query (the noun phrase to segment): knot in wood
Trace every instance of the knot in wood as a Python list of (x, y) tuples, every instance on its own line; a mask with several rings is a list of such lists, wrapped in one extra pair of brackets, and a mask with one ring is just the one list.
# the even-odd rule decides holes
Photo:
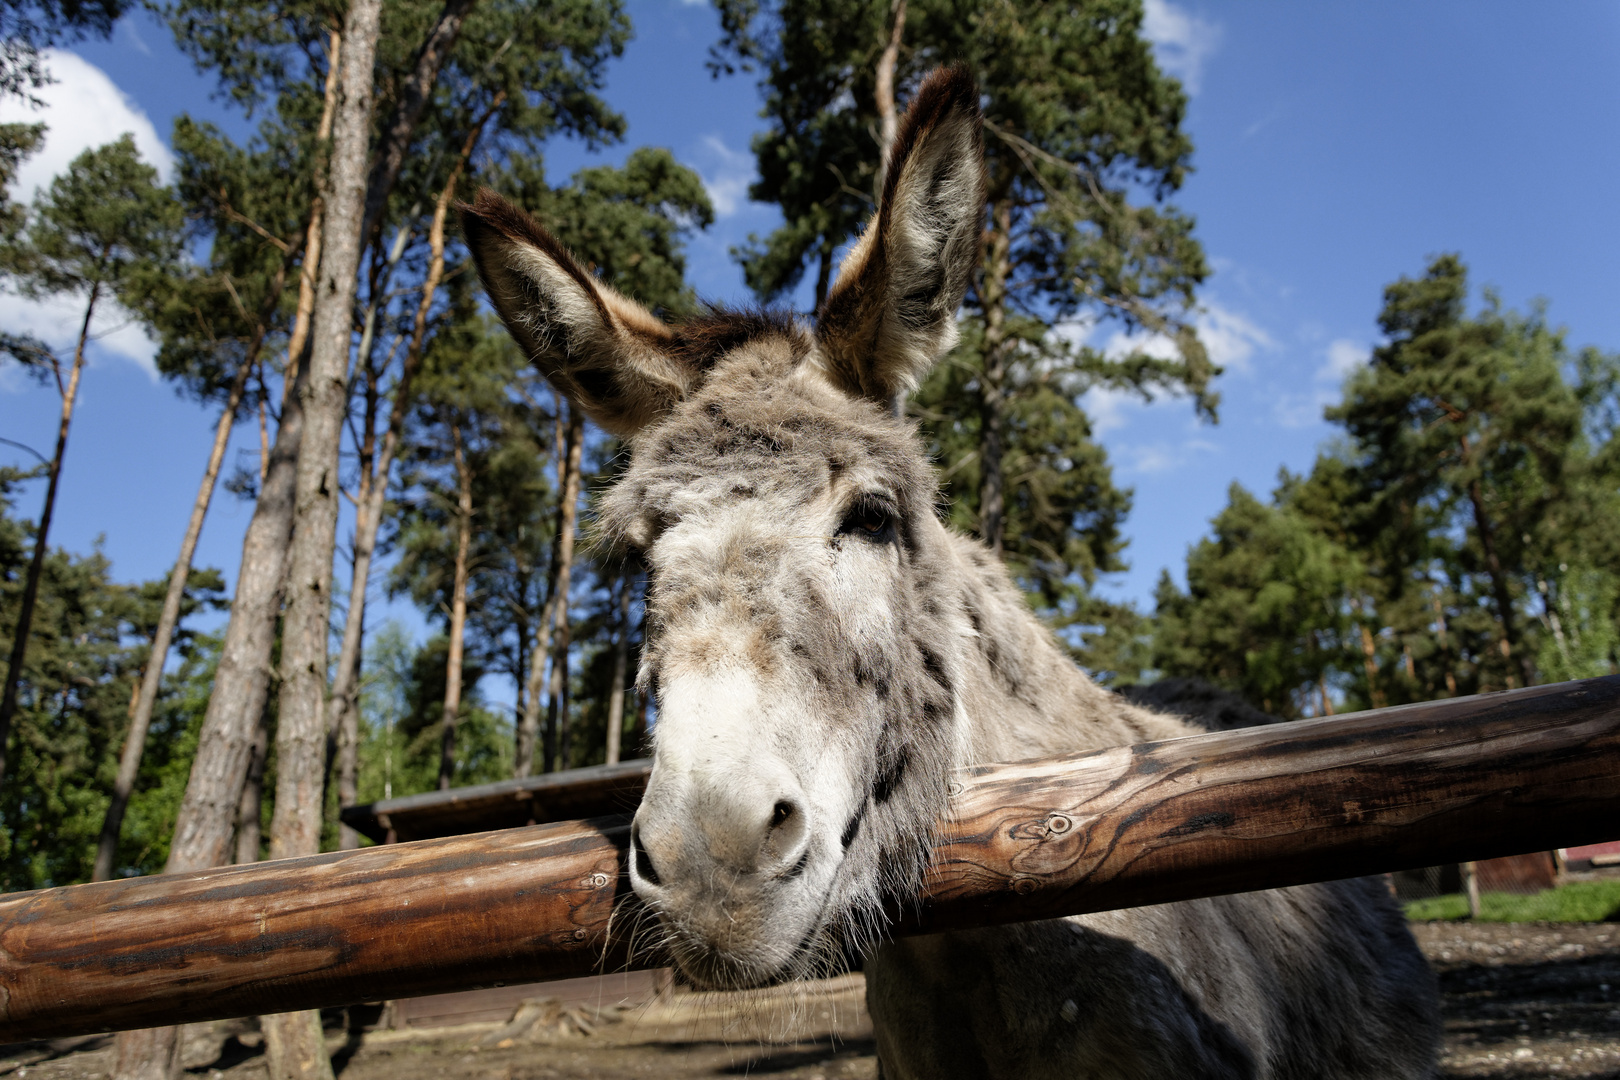
[(573, 935), (574, 939), (583, 941), (587, 936), (587, 931), (584, 927), (574, 930)]
[(1027, 895), (1035, 891), (1038, 887), (1038, 880), (1032, 877), (1021, 875), (1013, 878), (1011, 885), (1013, 891), (1021, 895)]
[(1073, 821), (1069, 816), (1059, 813), (1053, 813), (1046, 819), (1046, 828), (1051, 834), (1060, 835), (1069, 831), (1073, 826)]
[(585, 880), (585, 886), (592, 889), (601, 889), (606, 887), (610, 884), (610, 879), (606, 874), (598, 872), (593, 874)]
[(952, 781), (947, 784), (946, 790), (947, 796), (953, 798), (961, 794), (964, 789), (960, 782)]

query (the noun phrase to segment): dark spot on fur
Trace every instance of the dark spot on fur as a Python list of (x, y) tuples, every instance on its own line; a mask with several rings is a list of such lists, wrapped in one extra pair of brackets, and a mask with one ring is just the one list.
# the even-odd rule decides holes
[(915, 644), (920, 654), (925, 672), (938, 686), (949, 691), (951, 687), (943, 662), (939, 655), (934, 652), (920, 641), (916, 641)]
[(903, 779), (910, 761), (910, 755), (908, 749), (903, 748), (896, 752), (891, 761), (880, 771), (873, 784), (872, 799), (876, 805), (884, 805), (892, 798)]
[(841, 836), (841, 846), (846, 852), (857, 836), (867, 810), (870, 803), (864, 801), (847, 823)]

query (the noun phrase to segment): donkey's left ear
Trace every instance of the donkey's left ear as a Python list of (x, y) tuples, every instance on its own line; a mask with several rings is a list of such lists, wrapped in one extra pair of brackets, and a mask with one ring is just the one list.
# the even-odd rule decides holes
[(480, 190), (473, 204), (460, 206), (463, 233), (493, 305), (519, 345), (553, 385), (608, 432), (631, 435), (669, 411), (702, 377), (669, 348), (674, 333), (642, 306), (592, 277), (552, 235), (523, 211), (486, 189)]
[(847, 391), (888, 404), (913, 389), (939, 356), (957, 341), (956, 316), (980, 253), (984, 195), (982, 124), (976, 82), (963, 66), (936, 69), (918, 88), (894, 141), (878, 210), (841, 266), (838, 279), (820, 314), (817, 335), (828, 374)]

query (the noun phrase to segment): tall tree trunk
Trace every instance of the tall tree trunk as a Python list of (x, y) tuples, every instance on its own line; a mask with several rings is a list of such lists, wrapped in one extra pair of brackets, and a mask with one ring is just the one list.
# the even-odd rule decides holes
[(542, 771), (553, 771), (559, 749), (559, 721), (566, 722), (567, 651), (569, 646), (569, 597), (576, 515), (580, 484), (580, 468), (584, 429), (584, 415), (570, 404), (568, 408), (568, 421), (562, 483), (554, 544), (554, 572), (552, 579), (550, 608), (552, 616), (552, 669), (548, 699), (542, 766)]
[(550, 655), (558, 598), (557, 583), (562, 561), (562, 542), (565, 519), (571, 519), (571, 503), (560, 494), (567, 488), (569, 472), (567, 462), (570, 455), (566, 432), (572, 433), (572, 418), (565, 424), (563, 418), (564, 405), (558, 400), (553, 459), (556, 463), (559, 496), (547, 580), (547, 596), (536, 629), (535, 643), (530, 656), (530, 666), (524, 710), (517, 734), (514, 775), (520, 779), (532, 773), (541, 733), (541, 714), (544, 704), (546, 662)]
[[(352, 690), (355, 708), (339, 709), (335, 697), (329, 701), (327, 712), (328, 766), (337, 765), (338, 810), (354, 805), (357, 795), (358, 767), (358, 696), (364, 628), (364, 609), (369, 580), (369, 559), (366, 574), (360, 574), (359, 517), (370, 501), (370, 493), (376, 481), (377, 439), (377, 416), (381, 403), (381, 370), (372, 360), (371, 354), (363, 349), (359, 355), (365, 367), (363, 412), (359, 453), (359, 484), (354, 501), (357, 515), (356, 530), (351, 552), (350, 595), (338, 668), (349, 670), (334, 679), (334, 685), (344, 681)], [(360, 834), (340, 819), (338, 825), (340, 851), (359, 848)]]
[(879, 58), (875, 78), (875, 101), (880, 123), (880, 158), (875, 183), (875, 194), (881, 197), (889, 159), (897, 133), (898, 117), (895, 95), (895, 73), (906, 20), (906, 0), (891, 0), (890, 36)]
[[(385, 506), (388, 480), (411, 402), (411, 388), (424, 351), (429, 317), (437, 289), (442, 282), (445, 262), (447, 216), (458, 183), (486, 125), (505, 98), (503, 91), (470, 133), (436, 203), (429, 235), (430, 261), (401, 372), (394, 389), (389, 421), (370, 481), (357, 505), (351, 596), (331, 699), (332, 723), (339, 740), (338, 794), (340, 807), (352, 806), (357, 796), (358, 748), (358, 697), (367, 583), (375, 551), (376, 538)], [(340, 827), (340, 844), (345, 850), (358, 846), (358, 834), (346, 826)]]
[[(244, 537), (238, 578), (220, 658), (165, 868), (171, 874), (225, 865), (252, 756), (254, 736), (267, 704), (272, 653), (283, 592), (293, 514), (295, 481), (304, 425), (300, 386), (307, 377), (307, 365), (301, 364), (314, 304), (316, 272), (320, 260), (324, 199), (320, 194), (321, 156), (316, 157), (316, 190), (303, 252), (299, 303), (289, 344), (280, 417), (253, 514)], [(119, 1033), (113, 1080), (177, 1080), (179, 1058), (178, 1027)], [(325, 104), (317, 135), (324, 143), (336, 105), (342, 37), (331, 30)]]
[(1449, 697), (1455, 697), (1457, 693), (1457, 684), (1454, 671), (1454, 660), (1448, 643), (1448, 626), (1438, 590), (1433, 597), (1433, 606), (1436, 614), (1438, 643), (1444, 666), (1444, 677)]
[(195, 550), (225, 453), (257, 351), (257, 342), (238, 368), (219, 421), (207, 465), (169, 583), (123, 749), (114, 786), (97, 847), (92, 880), (101, 882), (111, 877), (121, 825), (138, 772), (169, 646), (176, 626)]
[(819, 312), (824, 305), (829, 288), (831, 273), (832, 245), (830, 241), (824, 238), (821, 247), (814, 299), (814, 311)]
[(1378, 669), (1376, 661), (1376, 644), (1370, 628), (1364, 623), (1359, 623), (1359, 632), (1363, 655), (1364, 670), (1368, 686), (1370, 702), (1374, 708), (1383, 708), (1387, 703), (1387, 698), (1378, 685)]
[(242, 865), (259, 861), (261, 850), (261, 831), (263, 782), (269, 749), (268, 715), (261, 711), (250, 748), (250, 758), (238, 810), (235, 864)]
[(441, 750), (438, 786), (440, 790), (449, 790), (453, 776), (455, 759), (455, 735), (462, 691), (463, 658), (467, 605), (467, 585), (472, 515), (472, 481), (459, 424), (451, 423), (453, 454), (458, 486), (457, 507), (458, 524), (456, 553), (453, 576), (445, 693), (441, 717)]
[[(1502, 631), (1501, 647), (1504, 658), (1512, 662), (1515, 656), (1525, 686), (1534, 685), (1534, 668), (1528, 653), (1522, 646), (1506, 574), (1497, 551), (1493, 528), (1485, 508), (1480, 484), (1476, 478), (1469, 483), (1468, 491), (1477, 533), (1491, 579), (1493, 594)], [(1468, 444), (1465, 438), (1463, 444), (1465, 458), (1468, 451)], [(1513, 685), (1509, 675), (1509, 687)]]
[[(635, 718), (630, 731), (628, 743), (630, 753), (637, 756), (644, 755), (647, 741), (648, 727), (649, 696), (638, 689), (636, 700)], [(638, 637), (645, 643), (647, 615), (645, 603), (638, 628)]]
[(981, 538), (999, 557), (1003, 549), (1005, 498), (1003, 472), (1006, 364), (1012, 346), (1007, 336), (1006, 315), (1010, 261), (1012, 205), (1006, 197), (995, 204), (981, 289), (981, 298), (985, 322), (983, 345), (984, 361), (980, 384), (980, 481), (979, 502)]
[[(268, 431), (268, 422), (267, 415), (268, 407), (266, 399), (261, 395), (258, 405), (258, 414), (260, 446), (259, 472), (258, 476), (261, 487), (268, 472), (270, 452), (270, 441)], [(261, 376), (261, 391), (263, 387), (263, 381)]]
[(617, 629), (614, 663), (608, 708), (605, 763), (614, 764), (620, 760), (625, 693), (631, 631), (630, 618), (631, 595), (633, 590), (634, 576), (631, 566), (627, 565), (619, 586)]
[[(553, 642), (550, 685), (548, 698), (546, 735), (547, 753), (546, 771), (560, 771), (569, 767), (571, 760), (571, 728), (569, 720), (569, 652), (571, 644), (571, 625), (568, 606), (564, 601), (557, 607), (558, 617)], [(555, 747), (555, 758), (551, 755)]]
[(439, 16), (419, 47), (412, 72), (397, 92), (393, 112), (382, 127), (383, 133), (366, 190), (361, 241), (369, 242), (381, 227), (387, 200), (403, 166), (415, 129), (432, 94), (439, 71), (453, 49), (466, 18), (476, 4), (476, 0), (447, 0)]
[[(270, 840), (271, 859), (318, 853), (323, 806), (328, 619), (339, 489), (339, 452), (346, 409), (354, 298), (361, 250), (361, 225), (366, 196), (366, 167), (373, 100), (374, 62), (380, 19), (381, 0), (352, 0), (344, 27), (340, 102), (335, 115), (319, 279), (312, 325), (309, 377), (302, 389), (305, 435), (296, 475), (292, 541), (289, 550), (276, 746), (277, 782)], [(263, 1022), (270, 1080), (331, 1080), (333, 1075), (316, 1011), (267, 1016)]]
[(326, 146), (330, 137), (337, 104), (343, 39), (340, 30), (330, 29), (329, 34), (329, 64), (324, 89), (323, 113), (317, 129), (315, 172), (316, 191), (312, 198), (310, 219), (307, 226), (299, 285), (299, 295), (289, 341), (283, 385), (283, 410), (297, 380), (298, 368), (304, 355), (314, 310), (324, 230), (325, 197), (323, 179), (326, 167), (326, 154), (320, 149)]
[[(267, 474), (247, 530), (231, 612), (191, 771), (178, 815), (165, 872), (175, 873), (206, 869), (229, 862), (230, 843), (250, 762), (255, 728), (267, 704), (270, 664), (282, 594), (293, 509), (294, 482), (303, 426), (299, 394), (294, 393), (283, 410)], [(173, 1080), (178, 1074), (161, 1071), (173, 1057), (179, 1030), (171, 1027), (120, 1033), (113, 1080)]]
[(93, 286), (87, 304), (68, 381), (65, 387), (61, 385), (59, 367), (56, 376), (62, 401), (57, 442), (49, 468), (46, 495), (36, 533), (35, 545), (21, 598), (3, 692), (0, 692), (0, 781), (4, 777), (7, 761), (6, 751), (13, 719), (44, 559), (48, 548), (48, 535), (59, 485), (60, 475), (92, 318), (102, 286), (98, 280)]
[(115, 1058), (112, 1076), (124, 1080), (169, 1080), (180, 1075), (181, 1047), (177, 1028), (165, 1027), (120, 1032), (116, 1039)]

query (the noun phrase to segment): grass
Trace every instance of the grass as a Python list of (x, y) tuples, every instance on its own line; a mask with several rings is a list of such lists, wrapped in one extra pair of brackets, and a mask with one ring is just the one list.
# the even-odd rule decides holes
[[(1530, 895), (1489, 892), (1481, 893), (1481, 922), (1603, 922), (1620, 913), (1620, 880), (1603, 880), (1574, 883)], [(1461, 920), (1469, 917), (1466, 895), (1458, 893), (1409, 902), (1406, 906), (1407, 917), (1412, 920)]]

